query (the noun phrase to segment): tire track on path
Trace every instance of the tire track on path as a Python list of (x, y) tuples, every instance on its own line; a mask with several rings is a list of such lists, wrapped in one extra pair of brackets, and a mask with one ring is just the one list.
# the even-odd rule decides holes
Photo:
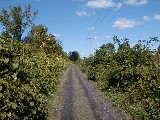
[(73, 106), (74, 107), (73, 103), (74, 91), (73, 93), (74, 89), (73, 87), (74, 85), (73, 81), (74, 83), (72, 76), (73, 71), (72, 67), (72, 65), (70, 69), (67, 77), (68, 77), (65, 83), (65, 89), (66, 93), (64, 97), (64, 99), (65, 97), (64, 102), (61, 114), (61, 120), (72, 120), (76, 119), (74, 117), (74, 112), (73, 108), (74, 110)]
[(75, 65), (72, 65), (70, 66), (65, 79), (65, 82), (62, 89), (63, 93), (60, 100), (62, 105), (60, 108), (59, 113), (60, 111), (60, 118), (56, 118), (56, 120), (131, 120), (131, 118), (118, 108), (114, 107), (112, 103), (109, 99), (105, 99), (99, 92), (100, 91), (96, 90), (95, 85), (84, 77), (80, 71)]
[(89, 104), (90, 107), (92, 111), (94, 119), (98, 120), (102, 120), (100, 118), (102, 117), (98, 114), (97, 113), (96, 107), (95, 104), (96, 104), (90, 95), (89, 92), (81, 79), (81, 76), (79, 75), (77, 70), (74, 71), (76, 71), (76, 75), (78, 78), (80, 85), (83, 87), (86, 98), (87, 97)]

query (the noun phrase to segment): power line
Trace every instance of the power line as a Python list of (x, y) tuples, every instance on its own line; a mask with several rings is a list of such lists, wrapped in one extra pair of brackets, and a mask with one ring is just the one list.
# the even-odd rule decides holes
[(104, 12), (107, 6), (108, 0), (107, 0), (104, 6), (103, 5), (103, 9), (100, 9), (102, 10), (98, 13), (99, 15), (97, 19), (93, 25), (93, 26), (97, 26), (95, 25), (102, 19), (101, 14), (102, 16), (103, 10)]
[[(114, 15), (112, 16), (114, 17), (110, 17), (112, 18), (107, 21), (108, 23), (112, 21), (116, 16), (126, 5), (128, 0), (125, 2), (124, 2), (120, 9), (118, 9)], [(105, 29), (105, 25), (103, 28), (91, 35), (93, 35), (94, 36), (100, 32)], [(106, 16), (102, 19), (104, 20), (107, 15), (104, 15)], [(102, 20), (101, 24), (103, 22)]]
[[(111, 9), (111, 6), (110, 6), (110, 9), (105, 10), (107, 8), (107, 4), (108, 4), (109, 0), (106, 1), (106, 4), (104, 5), (103, 9), (100, 11), (101, 14), (99, 14), (99, 16), (97, 18), (94, 24), (93, 24), (93, 28), (95, 28), (97, 30), (101, 25), (107, 16), (111, 12), (112, 9)], [(91, 31), (90, 36), (92, 36), (94, 34), (94, 31)], [(103, 12), (104, 12), (104, 15), (103, 15)], [(115, 2), (115, 1), (114, 1)], [(105, 11), (105, 12), (104, 12)]]
[[(111, 8), (106, 10), (108, 0), (107, 0), (105, 5), (101, 11), (99, 11), (99, 15), (94, 23), (92, 27), (96, 29), (93, 29), (90, 34), (87, 38), (88, 42), (89, 40), (90, 51), (91, 53), (91, 47), (93, 47), (92, 44), (93, 44), (93, 40), (96, 39), (95, 36), (97, 34), (106, 28), (105, 27), (104, 25), (103, 28), (100, 27), (101, 25), (104, 21), (107, 16), (111, 11), (112, 9)], [(111, 18), (112, 19), (107, 20), (107, 23), (111, 22), (116, 16), (125, 6), (126, 5), (128, 0), (125, 1), (127, 2), (124, 2), (122, 6), (121, 5), (120, 9), (118, 9), (115, 13)], [(101, 28), (99, 31), (98, 28)], [(104, 16), (103, 14), (104, 12)]]
[[(98, 16), (96, 20), (93, 24), (92, 27), (96, 29), (99, 25), (100, 23), (101, 25), (102, 20), (103, 22), (104, 17), (102, 17), (102, 15), (105, 10), (107, 6), (108, 0), (107, 0), (105, 6), (104, 4), (103, 9), (100, 9), (102, 10), (98, 12)], [(108, 11), (106, 12), (105, 13), (106, 16), (107, 12), (110, 12)], [(93, 30), (92, 32), (89, 34), (93, 34)]]
[[(110, 9), (106, 11), (104, 16), (103, 16), (99, 22), (100, 23), (97, 23), (96, 27), (95, 25), (95, 30), (97, 30), (101, 25), (111, 10), (112, 9)], [(92, 31), (92, 36), (94, 34)]]

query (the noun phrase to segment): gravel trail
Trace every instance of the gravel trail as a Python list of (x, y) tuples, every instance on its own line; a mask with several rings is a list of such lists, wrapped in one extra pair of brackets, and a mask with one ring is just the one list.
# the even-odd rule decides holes
[(72, 70), (74, 69), (70, 69), (69, 73), (68, 74), (68, 79), (66, 81), (65, 86), (66, 86), (65, 90), (66, 94), (64, 94), (64, 99), (65, 97), (62, 111), (61, 118), (63, 120), (65, 120), (67, 118), (69, 120), (74, 120), (74, 112), (73, 105), (74, 101), (73, 103), (74, 91), (73, 93), (74, 90), (73, 85), (74, 87), (74, 82), (72, 76)]
[(60, 95), (60, 102), (61, 104), (57, 110), (58, 110), (58, 114), (55, 120), (131, 120), (131, 118), (127, 115), (120, 109), (116, 107), (114, 107), (111, 101), (102, 95), (102, 93), (96, 89), (95, 84), (90, 81), (87, 80), (84, 74), (82, 74), (78, 68), (74, 65), (71, 65), (67, 71), (63, 85)]

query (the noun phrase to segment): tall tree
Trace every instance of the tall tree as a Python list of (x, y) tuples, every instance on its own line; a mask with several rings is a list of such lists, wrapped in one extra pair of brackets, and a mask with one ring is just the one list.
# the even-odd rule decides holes
[(10, 9), (9, 13), (5, 8), (2, 9), (2, 13), (0, 15), (0, 23), (2, 24), (5, 35), (9, 36), (9, 37), (17, 39), (19, 41), (21, 41), (22, 35), (27, 28), (31, 25), (32, 25), (35, 18), (38, 12), (36, 11), (32, 12), (31, 10), (31, 6), (30, 3), (27, 7), (26, 5), (24, 10), (22, 10), (22, 7), (20, 5), (16, 6), (11, 6)]
[(60, 55), (64, 54), (62, 48), (62, 47), (59, 41), (58, 42), (53, 34), (48, 34), (47, 31), (48, 33), (48, 28), (44, 25), (40, 24), (42, 25), (34, 25), (32, 26), (30, 31), (27, 36), (25, 40), (26, 42), (32, 44), (33, 48), (35, 51), (39, 49), (40, 48), (41, 48), (46, 52), (44, 53), (51, 54), (56, 54)]
[(43, 43), (41, 42), (45, 42), (47, 40), (47, 36), (48, 28), (44, 25), (40, 24), (42, 25), (34, 25), (32, 26), (30, 31), (27, 36), (27, 42), (31, 43), (32, 44), (37, 44), (39, 46)]

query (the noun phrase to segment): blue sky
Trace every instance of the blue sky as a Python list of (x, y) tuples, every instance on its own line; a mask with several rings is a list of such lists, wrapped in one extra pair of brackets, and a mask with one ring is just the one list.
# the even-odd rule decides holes
[[(33, 9), (36, 10), (38, 9), (39, 12), (35, 21), (35, 25), (43, 24), (49, 29), (48, 33), (51, 33), (55, 35), (57, 39), (62, 41), (62, 45), (65, 52), (73, 51), (75, 50), (79, 52), (81, 56), (88, 56), (89, 54), (93, 54), (94, 50), (99, 48), (102, 44), (111, 42), (114, 35), (118, 36), (120, 38), (126, 38), (130, 39), (130, 43), (133, 45), (137, 43), (138, 40), (144, 40), (144, 39), (148, 40), (152, 37), (160, 37), (160, 0), (0, 0), (0, 9), (4, 8), (9, 9), (9, 6), (15, 6), (19, 4), (23, 6), (30, 3)], [(154, 49), (158, 47), (159, 43), (154, 45)]]

